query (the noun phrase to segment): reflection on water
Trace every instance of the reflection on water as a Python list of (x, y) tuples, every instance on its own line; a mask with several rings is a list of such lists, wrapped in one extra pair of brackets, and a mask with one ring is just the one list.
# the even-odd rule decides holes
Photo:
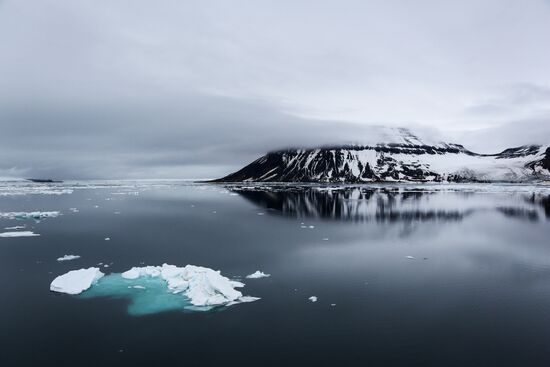
[(550, 219), (550, 196), (543, 194), (536, 194), (496, 195), (495, 201), (491, 196), (459, 191), (448, 193), (443, 197), (440, 191), (416, 189), (410, 191), (406, 189), (393, 187), (384, 188), (352, 187), (333, 188), (327, 187), (295, 186), (297, 187), (237, 186), (233, 185), (227, 188), (259, 206), (284, 215), (293, 217), (331, 219), (353, 221), (402, 222), (449, 221), (459, 221), (475, 212), (494, 211), (511, 218), (532, 221), (536, 221), (542, 218)]

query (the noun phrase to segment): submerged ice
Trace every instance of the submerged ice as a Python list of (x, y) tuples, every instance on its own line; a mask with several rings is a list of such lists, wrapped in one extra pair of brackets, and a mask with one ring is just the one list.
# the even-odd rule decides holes
[[(129, 298), (128, 312), (133, 315), (142, 315), (174, 310), (206, 311), (218, 306), (230, 306), (235, 304), (255, 301), (259, 298), (244, 295), (235, 288), (245, 287), (243, 283), (232, 280), (221, 275), (219, 271), (204, 267), (189, 265), (182, 267), (166, 264), (160, 266), (154, 266), (134, 267), (123, 273), (113, 273), (97, 279), (89, 284), (89, 289), (82, 293), (80, 297), (87, 298), (104, 297)], [(52, 290), (58, 291), (51, 286)]]

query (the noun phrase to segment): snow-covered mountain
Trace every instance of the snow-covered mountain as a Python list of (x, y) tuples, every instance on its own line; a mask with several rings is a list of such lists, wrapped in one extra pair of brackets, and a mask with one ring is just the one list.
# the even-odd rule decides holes
[(530, 145), (507, 149), (497, 154), (480, 154), (472, 152), (458, 144), (441, 143), (427, 144), (406, 129), (400, 129), (399, 142), (362, 145), (330, 146), (312, 149), (289, 149), (272, 152), (265, 155), (238, 171), (215, 181), (222, 182), (342, 182), (350, 183), (398, 181), (465, 182), (522, 182), (542, 180), (550, 180), (550, 146)]

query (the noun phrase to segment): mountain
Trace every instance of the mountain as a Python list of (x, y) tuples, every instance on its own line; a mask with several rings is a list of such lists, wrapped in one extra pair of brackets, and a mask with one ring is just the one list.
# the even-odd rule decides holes
[(406, 129), (400, 129), (398, 142), (361, 145), (327, 146), (313, 149), (288, 149), (268, 153), (240, 170), (213, 182), (309, 182), (332, 183), (391, 182), (524, 182), (550, 180), (550, 146), (530, 145), (507, 149), (497, 154), (480, 154), (472, 152), (458, 144), (443, 143), (427, 144)]

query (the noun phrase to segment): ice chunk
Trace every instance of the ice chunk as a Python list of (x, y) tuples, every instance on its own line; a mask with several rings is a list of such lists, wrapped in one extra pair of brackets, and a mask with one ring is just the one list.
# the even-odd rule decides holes
[(408, 255), (410, 256), (404, 256), (408, 259), (415, 259), (415, 257), (413, 256)]
[(70, 294), (79, 294), (89, 288), (101, 278), (105, 275), (97, 267), (91, 267), (86, 269), (73, 270), (66, 273), (55, 278), (50, 285), (50, 290), (52, 291)]
[(312, 296), (308, 298), (311, 302), (317, 302), (318, 298), (316, 296)]
[(110, 237), (107, 237), (103, 240), (107, 241), (110, 241)]
[[(234, 288), (245, 286), (244, 284), (229, 279), (223, 276), (219, 272), (208, 268), (190, 265), (179, 267), (172, 265), (164, 264), (160, 266), (152, 266), (134, 267), (120, 274), (116, 273), (108, 275), (81, 296), (88, 298), (100, 296), (130, 297), (131, 301), (128, 310), (131, 314), (140, 315), (179, 309), (184, 309), (196, 311), (205, 311), (217, 306), (228, 306), (240, 303), (253, 302), (260, 298), (245, 296)], [(141, 292), (133, 291), (140, 288)], [(147, 292), (142, 291), (147, 288)]]
[(0, 237), (6, 238), (21, 237), (27, 237), (40, 236), (40, 234), (35, 233), (31, 231), (18, 231), (16, 232), (6, 232), (0, 233)]
[(64, 256), (57, 259), (57, 261), (61, 262), (62, 261), (68, 261), (77, 259), (81, 257), (82, 256), (76, 255), (64, 255)]
[(26, 226), (24, 225), (22, 226), (16, 226), (10, 227), (6, 227), (3, 229), (10, 230), (17, 230), (26, 228)]
[(35, 211), (33, 212), (0, 212), (0, 219), (33, 219), (38, 220), (46, 218), (56, 217), (60, 215), (60, 211), (47, 211), (45, 212)]
[(268, 277), (271, 275), (269, 274), (264, 273), (261, 271), (257, 270), (257, 271), (253, 273), (246, 276), (246, 278), (253, 279)]

